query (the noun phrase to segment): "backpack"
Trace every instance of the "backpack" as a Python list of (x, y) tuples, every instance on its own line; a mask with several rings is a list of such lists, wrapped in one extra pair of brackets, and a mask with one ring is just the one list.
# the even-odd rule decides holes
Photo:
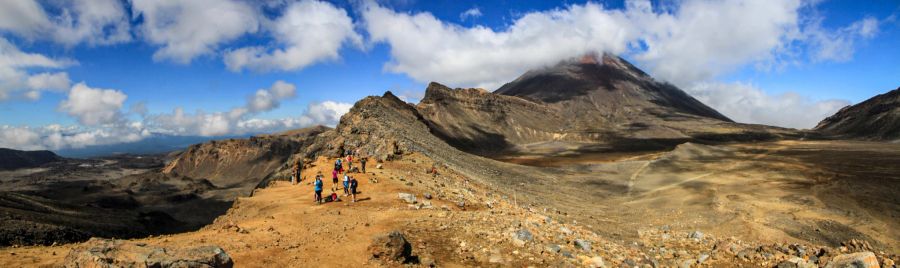
[(338, 196), (336, 192), (335, 194), (334, 191), (331, 195), (331, 201), (336, 201), (338, 200)]

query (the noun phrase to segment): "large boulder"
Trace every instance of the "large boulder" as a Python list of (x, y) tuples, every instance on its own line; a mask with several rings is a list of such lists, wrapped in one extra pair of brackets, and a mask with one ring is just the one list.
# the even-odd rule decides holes
[(877, 259), (874, 253), (870, 252), (856, 252), (858, 253), (845, 254), (839, 255), (833, 258), (824, 268), (876, 268), (880, 267)]
[(401, 232), (397, 231), (393, 231), (385, 235), (376, 236), (373, 240), (372, 244), (368, 247), (372, 259), (390, 263), (406, 263), (413, 260), (412, 253), (412, 247)]
[(148, 244), (117, 240), (93, 238), (83, 244), (71, 250), (64, 260), (64, 267), (70, 268), (131, 267), (198, 267), (224, 267), (229, 268), (234, 266), (233, 261), (225, 251), (217, 246), (203, 246), (181, 249), (170, 249), (146, 245)]

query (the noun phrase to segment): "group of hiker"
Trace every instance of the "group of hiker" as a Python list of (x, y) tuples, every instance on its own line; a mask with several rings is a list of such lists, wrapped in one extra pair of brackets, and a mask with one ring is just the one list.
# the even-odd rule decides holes
[[(357, 151), (346, 150), (341, 152), (343, 156), (336, 159), (331, 173), (332, 179), (331, 194), (323, 198), (322, 194), (324, 186), (322, 170), (318, 172), (313, 183), (315, 194), (315, 203), (320, 204), (327, 202), (332, 202), (340, 200), (337, 193), (338, 189), (343, 189), (344, 196), (350, 196), (353, 202), (357, 202), (358, 182), (356, 178), (349, 174), (353, 172), (360, 173), (365, 173), (367, 158), (363, 156), (357, 160), (360, 165), (357, 169), (353, 167), (354, 155), (358, 155)], [(295, 185), (300, 179), (300, 169), (303, 164), (299, 162), (294, 165), (291, 182)], [(342, 174), (343, 177), (341, 185), (338, 184), (339, 178)], [(343, 167), (346, 163), (346, 169)]]

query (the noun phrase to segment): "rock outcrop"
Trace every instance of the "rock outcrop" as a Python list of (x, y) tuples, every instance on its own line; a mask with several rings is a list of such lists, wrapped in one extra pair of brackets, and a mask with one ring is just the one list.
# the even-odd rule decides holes
[(232, 187), (243, 188), (242, 193), (247, 194), (262, 181), (276, 170), (285, 168), (289, 158), (310, 144), (318, 134), (328, 131), (327, 127), (317, 126), (310, 128), (295, 130), (278, 134), (257, 136), (246, 139), (234, 139), (215, 141), (192, 145), (180, 154), (163, 169), (163, 173), (207, 180), (218, 187)]
[(231, 258), (224, 250), (217, 246), (202, 246), (185, 249), (168, 249), (145, 244), (119, 240), (101, 239), (94, 238), (75, 248), (66, 256), (63, 266), (67, 268), (90, 267), (193, 267), (199, 268), (211, 267), (219, 267), (228, 268), (233, 267), (234, 263)]
[(889, 141), (900, 140), (900, 88), (874, 97), (855, 105), (844, 107), (835, 114), (821, 121), (815, 128), (816, 131), (838, 138), (843, 138), (873, 140), (884, 140)]

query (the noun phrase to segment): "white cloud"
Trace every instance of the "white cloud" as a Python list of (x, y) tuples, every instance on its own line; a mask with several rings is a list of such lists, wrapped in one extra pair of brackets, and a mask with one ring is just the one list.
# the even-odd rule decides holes
[(572, 5), (564, 9), (527, 13), (512, 23), (506, 30), (497, 31), (481, 26), (469, 28), (441, 21), (429, 13), (406, 14), (397, 12), (381, 6), (370, 4), (364, 7), (362, 13), (366, 28), (374, 42), (385, 42), (390, 44), (392, 61), (384, 67), (391, 72), (404, 73), (420, 82), (439, 81), (458, 86), (475, 86), (493, 89), (532, 68), (557, 62), (562, 59), (578, 56), (593, 51), (608, 51), (618, 54), (626, 51), (629, 41), (634, 39), (633, 30), (624, 12), (604, 9), (599, 4), (589, 3), (583, 5)]
[(153, 54), (153, 59), (160, 61), (167, 60), (179, 63), (186, 64), (199, 56), (213, 54), (222, 43), (233, 40), (247, 33), (255, 33), (259, 27), (259, 11), (243, 1), (225, 0), (160, 1), (150, 0), (132, 0), (133, 17), (143, 17), (143, 22), (140, 26), (140, 31), (145, 39), (151, 43), (163, 46)]
[(300, 128), (318, 125), (334, 126), (338, 124), (340, 117), (348, 112), (352, 108), (352, 104), (329, 101), (324, 102), (310, 103), (305, 113), (298, 117), (294, 118), (272, 119), (261, 119), (255, 118), (241, 121), (237, 123), (238, 130), (245, 133), (267, 133), (284, 130)]
[(19, 91), (27, 91), (24, 96), (30, 99), (35, 99), (40, 96), (39, 90), (57, 90), (68, 86), (61, 86), (68, 83), (68, 75), (65, 73), (42, 73), (34, 75), (29, 74), (29, 70), (42, 69), (60, 69), (76, 63), (66, 59), (53, 59), (41, 54), (24, 52), (4, 38), (0, 37), (0, 100), (5, 100), (11, 97), (12, 94)]
[(53, 19), (56, 26), (54, 30), (54, 39), (58, 42), (68, 45), (74, 45), (83, 42), (93, 45), (103, 45), (127, 42), (131, 40), (130, 25), (126, 11), (120, 0), (79, 0), (70, 2), (68, 6), (63, 6), (61, 15)]
[(36, 128), (28, 127), (17, 127), (4, 125), (0, 127), (0, 148), (9, 148), (23, 150), (43, 150), (48, 149), (53, 150), (69, 148), (82, 148), (87, 146), (112, 144), (138, 141), (150, 135), (149, 132), (139, 126), (119, 126), (112, 128), (86, 129), (74, 126), (65, 127), (58, 125), (50, 125)]
[(339, 59), (339, 49), (348, 42), (361, 46), (363, 38), (355, 32), (353, 22), (345, 10), (329, 3), (312, 0), (305, 0), (289, 4), (282, 16), (269, 24), (270, 31), (281, 47), (273, 49), (259, 46), (244, 47), (227, 52), (224, 59), (225, 63), (229, 69), (236, 72), (246, 68), (259, 71), (282, 70), (286, 71), (301, 69), (309, 65), (320, 61)]
[(672, 12), (655, 13), (648, 1), (628, 1), (628, 13), (630, 24), (634, 25), (637, 32), (635, 40), (647, 48), (637, 50), (635, 56), (638, 61), (645, 64), (655, 76), (682, 86), (687, 86), (694, 82), (710, 79), (749, 63), (772, 60), (773, 54), (790, 42), (798, 30), (799, 11), (802, 3), (798, 0), (769, 1), (737, 0), (729, 1), (684, 1)]
[(34, 74), (27, 78), (26, 82), (27, 88), (32, 89), (26, 94), (30, 94), (33, 96), (28, 96), (29, 99), (36, 100), (40, 98), (40, 90), (47, 90), (59, 92), (67, 90), (70, 86), (71, 81), (70, 80), (67, 73), (63, 72), (51, 73), (44, 73)]
[(82, 82), (73, 86), (69, 92), (68, 97), (60, 103), (60, 110), (65, 112), (72, 116), (76, 117), (81, 124), (88, 126), (98, 126), (98, 125), (119, 123), (121, 118), (121, 110), (126, 99), (127, 95), (118, 90), (108, 89), (91, 88)]
[(330, 101), (324, 101), (326, 102), (314, 103), (310, 103), (306, 112), (303, 116), (299, 117), (303, 120), (307, 120), (303, 118), (308, 118), (308, 125), (315, 124), (321, 124), (335, 126), (339, 121), (341, 116), (346, 113), (352, 108), (353, 104)]
[(45, 2), (50, 8), (56, 10), (52, 16), (48, 14), (38, 1), (28, 0), (18, 0), (16, 1), (0, 1), (0, 31), (7, 31), (28, 39), (47, 39), (69, 46), (75, 45), (83, 42), (92, 45), (102, 45), (126, 42), (131, 40), (130, 25), (125, 9), (120, 0), (95, 0), (53, 1)]
[(229, 112), (207, 113), (203, 111), (198, 111), (192, 114), (185, 114), (182, 108), (177, 108), (170, 114), (153, 115), (148, 116), (147, 124), (151, 131), (174, 135), (189, 135), (214, 136), (256, 133), (267, 133), (289, 129), (301, 128), (316, 125), (336, 125), (342, 116), (353, 106), (349, 103), (342, 103), (331, 101), (310, 103), (305, 113), (297, 117), (277, 119), (246, 118), (247, 114), (233, 112), (243, 108), (233, 109)]
[(475, 7), (472, 8), (467, 10), (461, 13), (459, 16), (462, 21), (472, 18), (475, 18), (480, 17), (483, 15), (480, 10), (479, 8)]
[(51, 24), (45, 11), (37, 1), (22, 0), (16, 1), (0, 1), (0, 30), (7, 31), (28, 38), (33, 38), (37, 37), (38, 33), (46, 30)]
[(295, 97), (296, 86), (292, 84), (279, 80), (274, 83), (270, 89), (260, 89), (256, 91), (256, 93), (248, 98), (248, 103), (246, 108), (251, 112), (257, 113), (271, 110), (276, 108), (280, 105), (280, 101), (284, 99)]
[(247, 103), (243, 106), (233, 108), (227, 111), (210, 113), (200, 110), (191, 114), (185, 113), (183, 108), (175, 108), (172, 113), (151, 115), (146, 117), (145, 124), (155, 132), (177, 135), (219, 136), (224, 135), (267, 132), (307, 126), (315, 124), (329, 124), (336, 123), (340, 116), (351, 108), (351, 104), (328, 101), (320, 103), (311, 103), (306, 113), (296, 118), (288, 118), (275, 120), (248, 118), (251, 116), (277, 108), (281, 101), (292, 98), (296, 95), (296, 85), (278, 80), (270, 88), (257, 90), (254, 95), (248, 96)]
[(24, 150), (34, 150), (45, 149), (41, 143), (41, 138), (39, 134), (27, 128), (18, 128), (7, 126), (2, 126), (0, 129), (0, 148), (8, 148)]
[(878, 32), (879, 21), (875, 18), (871, 17), (867, 17), (857, 21), (845, 27), (832, 31), (822, 28), (821, 23), (824, 18), (818, 17), (804, 30), (804, 37), (810, 42), (811, 56), (814, 61), (831, 61), (844, 62), (852, 59), (855, 49), (857, 40), (872, 39)]
[(812, 128), (821, 120), (836, 113), (839, 109), (852, 103), (844, 100), (824, 100), (818, 101), (790, 92), (775, 95), (769, 94), (749, 83), (726, 83), (710, 82), (708, 83), (700, 83), (686, 90), (691, 95), (737, 122), (762, 124), (795, 128)]

